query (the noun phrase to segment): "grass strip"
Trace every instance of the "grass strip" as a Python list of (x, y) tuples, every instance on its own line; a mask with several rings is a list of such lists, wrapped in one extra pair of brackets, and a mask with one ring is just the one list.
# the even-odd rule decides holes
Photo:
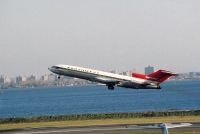
[(57, 127), (76, 126), (82, 126), (101, 125), (105, 125), (124, 124), (134, 124), (153, 123), (161, 123), (166, 122), (164, 123), (171, 122), (200, 122), (200, 116), (170, 116), (168, 117), (150, 117), (130, 118), (112, 119), (101, 119), (83, 120), (71, 120), (61, 121), (57, 121), (33, 122), (27, 122), (9, 123), (1, 123), (0, 126), (0, 130), (20, 129), (23, 128), (33, 128), (52, 127)]

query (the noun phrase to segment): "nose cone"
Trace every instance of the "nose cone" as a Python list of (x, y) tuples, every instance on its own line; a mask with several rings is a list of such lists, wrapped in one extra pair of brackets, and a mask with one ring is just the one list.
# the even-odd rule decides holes
[(48, 70), (52, 72), (52, 67), (48, 67)]

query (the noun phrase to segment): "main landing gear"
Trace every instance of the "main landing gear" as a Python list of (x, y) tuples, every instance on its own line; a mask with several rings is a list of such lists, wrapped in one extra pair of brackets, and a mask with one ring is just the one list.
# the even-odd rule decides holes
[(107, 85), (109, 91), (110, 90), (114, 90), (114, 85)]

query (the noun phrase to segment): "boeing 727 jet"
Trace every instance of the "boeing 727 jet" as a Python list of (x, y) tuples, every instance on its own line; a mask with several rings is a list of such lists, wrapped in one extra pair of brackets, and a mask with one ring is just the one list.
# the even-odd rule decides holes
[(168, 79), (169, 77), (177, 75), (171, 72), (163, 70), (159, 70), (155, 72), (148, 75), (145, 75), (136, 73), (132, 73), (132, 76), (128, 76), (116, 74), (108, 72), (101, 71), (92, 69), (75, 66), (59, 64), (60, 65), (56, 65), (49, 68), (50, 71), (58, 75), (58, 77), (59, 79), (61, 75), (83, 79), (99, 83), (105, 84), (110, 90), (114, 90), (114, 86), (137, 89), (161, 89), (160, 84), (161, 83)]

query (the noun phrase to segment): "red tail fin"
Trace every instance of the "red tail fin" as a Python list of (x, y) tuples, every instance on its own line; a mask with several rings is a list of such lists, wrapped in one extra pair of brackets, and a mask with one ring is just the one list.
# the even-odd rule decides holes
[(171, 72), (164, 70), (159, 70), (155, 72), (148, 75), (147, 76), (155, 80), (156, 81), (160, 82), (160, 83), (166, 80), (170, 77), (173, 76), (174, 76), (178, 75)]
[(170, 77), (173, 76), (174, 76), (178, 75), (171, 72), (163, 70), (159, 70), (157, 71), (147, 75), (140, 74), (134, 73), (133, 72), (132, 77), (133, 77), (149, 80), (156, 81), (160, 83), (161, 83), (166, 80)]

